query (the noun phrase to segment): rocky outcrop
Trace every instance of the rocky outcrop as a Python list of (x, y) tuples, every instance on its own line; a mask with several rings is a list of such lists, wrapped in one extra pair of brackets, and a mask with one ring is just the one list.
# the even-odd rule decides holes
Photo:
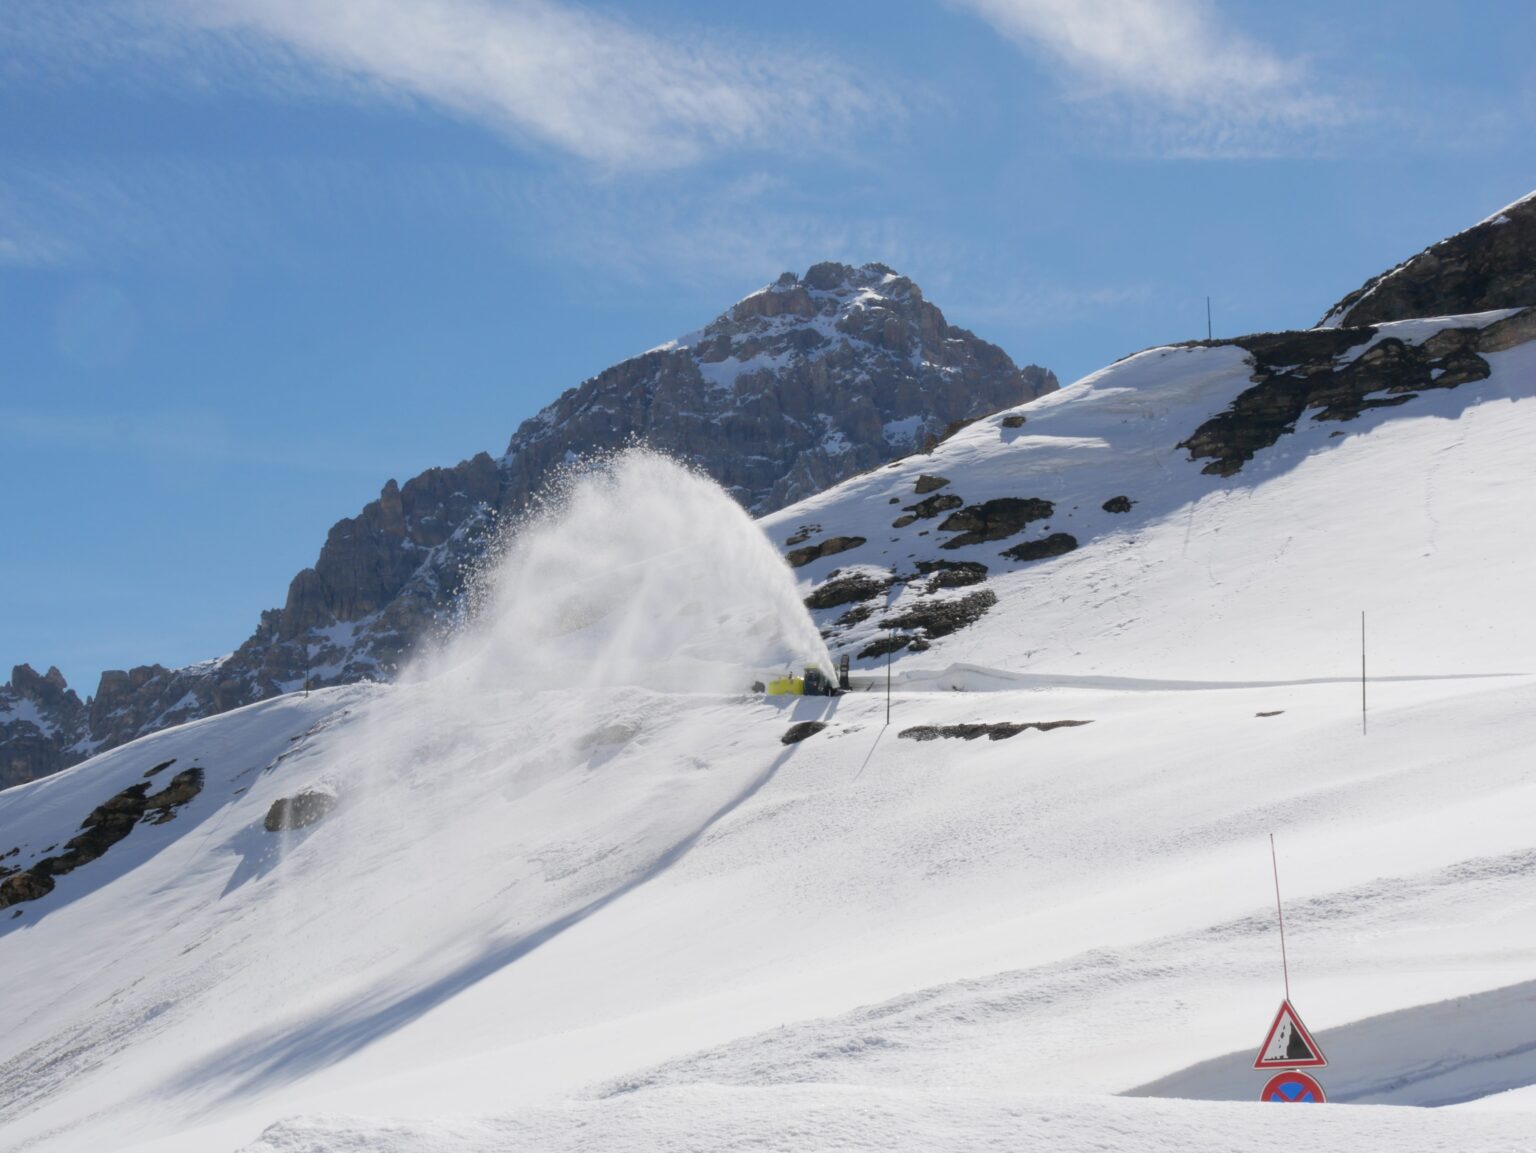
[(816, 560), (850, 550), (861, 546), (866, 543), (866, 538), (855, 536), (833, 536), (815, 544), (792, 550), (785, 558), (792, 567), (802, 567)]
[(919, 741), (929, 741), (942, 738), (953, 739), (974, 740), (984, 736), (991, 740), (1007, 739), (1020, 733), (1031, 729), (1044, 732), (1063, 727), (1078, 727), (1092, 722), (1083, 720), (1059, 720), (1043, 722), (1015, 722), (969, 723), (941, 726), (914, 726), (900, 731), (897, 737)]
[(904, 631), (920, 630), (923, 639), (931, 639), (947, 635), (975, 623), (997, 604), (997, 596), (989, 589), (982, 589), (953, 600), (935, 601), (919, 605), (879, 621), (882, 628)]
[(1466, 314), (1536, 305), (1536, 192), (1473, 227), (1441, 241), (1394, 268), (1373, 278), (1329, 309), (1319, 327), (1358, 327), (1405, 319)]
[(954, 562), (935, 560), (917, 561), (918, 573), (930, 576), (922, 592), (932, 594), (944, 589), (969, 586), (985, 582), (989, 567), (979, 562)]
[[(333, 526), (314, 565), (293, 578), (283, 607), (263, 612), (253, 635), (230, 656), (177, 670), (151, 664), (104, 673), (94, 698), (39, 706), (35, 673), (0, 689), (0, 786), (32, 779), (152, 731), (305, 687), (390, 678), (423, 643), (454, 625), (466, 581), (500, 524), (518, 516), (550, 478), (571, 459), (643, 443), (684, 460), (717, 480), (753, 513), (769, 512), (934, 441), (974, 418), (1055, 390), (1055, 376), (1038, 366), (1019, 367), (1000, 349), (949, 323), (913, 282), (884, 266), (822, 263), (800, 276), (788, 272), (696, 332), (615, 366), (567, 392), (515, 431), (503, 457), (480, 454), (451, 468), (432, 469), (400, 485), (392, 479), (360, 513)], [(809, 546), (801, 563), (838, 551), (837, 538)]]
[(1069, 533), (1057, 532), (1038, 540), (1024, 542), (1003, 551), (1001, 555), (1009, 559), (1025, 562), (1051, 558), (1063, 555), (1078, 549), (1078, 540)]
[(177, 811), (198, 795), (204, 784), (204, 769), (193, 767), (176, 774), (161, 792), (150, 795), (147, 780), (134, 784), (108, 799), (89, 813), (82, 822), (80, 833), (66, 843), (64, 853), (40, 859), (25, 870), (6, 875), (0, 883), (0, 908), (41, 898), (53, 890), (55, 877), (67, 874), (98, 859), (116, 844), (127, 837), (138, 823), (161, 824), (174, 818)]
[(869, 600), (884, 593), (895, 581), (891, 578), (879, 578), (863, 572), (855, 572), (830, 579), (815, 589), (803, 602), (813, 611)]
[(805, 721), (792, 724), (781, 737), (781, 743), (785, 745), (797, 744), (826, 729), (826, 723), (818, 721)]
[(335, 795), (326, 791), (311, 790), (302, 792), (291, 798), (281, 798), (273, 802), (263, 820), (263, 828), (270, 833), (304, 828), (316, 823), (333, 811), (339, 802)]
[(1449, 326), (1413, 344), (1396, 337), (1379, 338), (1375, 328), (1318, 329), (1301, 332), (1255, 335), (1222, 342), (1245, 348), (1254, 361), (1253, 386), (1240, 393), (1226, 409), (1204, 422), (1177, 446), (1189, 450), (1190, 459), (1208, 459), (1203, 473), (1232, 476), (1259, 451), (1295, 429), (1296, 424), (1308, 411), (1316, 421), (1349, 421), (1367, 410), (1406, 404), (1425, 391), (1450, 389), (1488, 377), (1491, 369), (1480, 353), (1499, 351), (1536, 337), (1536, 306), (1484, 327)]
[(1055, 506), (1046, 499), (1004, 497), (965, 507), (954, 513), (938, 526), (939, 531), (959, 534), (944, 542), (941, 548), (952, 549), (1003, 539), (1023, 530), (1030, 523), (1051, 517)]

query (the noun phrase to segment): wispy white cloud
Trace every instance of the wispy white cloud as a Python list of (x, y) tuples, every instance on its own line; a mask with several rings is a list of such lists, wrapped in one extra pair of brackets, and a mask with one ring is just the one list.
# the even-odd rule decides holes
[(689, 28), (684, 35), (663, 35), (623, 19), (551, 0), (358, 0), (318, 4), (310, 0), (142, 0), (137, 11), (191, 36), (213, 34), (236, 39), (247, 48), (270, 47), (274, 68), (288, 76), (296, 59), (320, 68), (336, 79), (376, 95), (413, 100), (498, 131), (521, 143), (540, 145), (610, 167), (667, 167), (691, 163), (721, 148), (799, 149), (827, 143), (871, 116), (877, 102), (846, 66), (806, 51), (770, 48)]
[(416, 104), (495, 131), (519, 145), (577, 157), (614, 170), (688, 165), (730, 148), (797, 153), (843, 143), (858, 129), (900, 118), (900, 102), (802, 37), (770, 42), (700, 25), (657, 25), (559, 0), (116, 0), (6, 0), (0, 7), (0, 85), (56, 85), (103, 78), (127, 89), (256, 90), (285, 99), (329, 98), (348, 102)]
[(1290, 150), (1357, 116), (1348, 102), (1322, 88), (1303, 60), (1283, 55), (1232, 27), (1209, 0), (948, 0), (952, 5), (972, 11), (1015, 44), (1053, 64), (1066, 79), (1069, 99), (1128, 133), (1149, 151), (1187, 155), (1258, 154)]

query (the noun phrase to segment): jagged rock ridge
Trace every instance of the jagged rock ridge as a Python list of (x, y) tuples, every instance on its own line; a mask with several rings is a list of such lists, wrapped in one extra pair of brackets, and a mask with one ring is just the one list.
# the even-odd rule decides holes
[(616, 365), (567, 392), (517, 429), (499, 460), (485, 454), (384, 487), (378, 500), (332, 528), (315, 564), (292, 579), (284, 607), (263, 612), (255, 633), (231, 655), (176, 670), (154, 665), (104, 673), (95, 696), (83, 703), (53, 670), (43, 679), (23, 665), (0, 693), (0, 787), (44, 775), (140, 735), (303, 687), (389, 677), (426, 637), (451, 624), (467, 572), (500, 522), (524, 509), (553, 471), (574, 456), (610, 450), (638, 440), (690, 462), (720, 482), (752, 513), (767, 513), (939, 439), (955, 425), (1056, 389), (1055, 375), (1037, 366), (1019, 367), (1000, 349), (949, 323), (913, 282), (885, 266), (822, 263), (800, 277), (790, 273), (742, 300), (703, 329)]

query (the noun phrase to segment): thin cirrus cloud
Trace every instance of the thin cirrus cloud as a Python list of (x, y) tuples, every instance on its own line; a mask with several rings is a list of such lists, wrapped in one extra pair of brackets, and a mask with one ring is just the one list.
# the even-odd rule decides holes
[(1344, 101), (1318, 87), (1303, 61), (1285, 57), (1228, 25), (1210, 0), (949, 0), (950, 5), (972, 12), (1023, 49), (1052, 61), (1068, 76), (1071, 95), (1093, 111), (1129, 125), (1154, 150), (1178, 154), (1249, 154), (1287, 150), (1340, 126), (1356, 114)]
[(148, 11), (191, 34), (215, 33), (268, 43), (279, 59), (304, 61), (368, 91), (413, 100), (492, 128), (521, 143), (534, 143), (612, 168), (663, 168), (690, 164), (726, 148), (799, 148), (826, 145), (870, 119), (877, 103), (845, 66), (804, 53), (749, 47), (689, 32), (686, 38), (661, 36), (613, 16), (545, 0), (360, 0), (317, 4), (309, 0), (153, 0)]

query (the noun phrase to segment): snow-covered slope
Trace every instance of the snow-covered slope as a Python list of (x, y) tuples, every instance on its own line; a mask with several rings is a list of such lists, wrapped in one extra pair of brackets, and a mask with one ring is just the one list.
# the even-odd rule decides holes
[[(1536, 553), (1524, 528), (1534, 490), (1526, 456), (1536, 355), (1536, 310), (1406, 322), (1319, 336), (1348, 346), (1305, 351), (1315, 334), (1147, 350), (1024, 408), (977, 421), (930, 453), (908, 457), (761, 521), (812, 587), (810, 602), (834, 647), (879, 667), (888, 644), (898, 645), (897, 671), (971, 664), (1006, 670), (1020, 684), (1016, 674), (1128, 676), (1204, 682), (1348, 675), (1358, 671), (1359, 613), (1372, 620), (1378, 674), (1523, 670), (1531, 652), (1520, 591), (1536, 580)], [(1270, 421), (1221, 430), (1220, 421), (1290, 378), (1256, 366), (1248, 345), (1268, 352), (1279, 342), (1284, 357), (1315, 356), (1303, 375), (1320, 399)], [(1417, 349), (1437, 350), (1446, 333), (1477, 333), (1492, 347), (1478, 355), (1488, 375), (1455, 384), (1438, 362), (1413, 362)], [(1252, 447), (1252, 456), (1231, 469), (1220, 435)], [(803, 560), (828, 539), (839, 551)], [(973, 531), (991, 509), (990, 532)], [(946, 631), (977, 612), (977, 623)]]
[[(710, 565), (731, 573), (752, 550), (730, 518), (682, 516), (631, 560), (572, 573), (571, 589), (601, 588), (598, 611), (551, 611), (405, 683), (289, 695), (141, 740), (0, 797), (1, 887), (65, 852), (81, 820), (146, 780), (130, 831), (40, 895), (0, 911), (0, 1146), (22, 1149), (260, 1150), (988, 1148), (1512, 1150), (1533, 1144), (1536, 1016), (1536, 619), (1530, 446), (1536, 438), (1536, 349), (1525, 314), (1501, 312), (1313, 336), (1152, 350), (759, 522), (801, 564), (793, 570), (815, 613), (837, 647), (863, 653), (896, 623), (889, 725), (881, 654), (855, 662), (861, 691), (831, 700), (665, 690), (643, 677), (575, 685), (536, 655), (590, 629), (637, 630), (625, 589), (677, 589), (681, 627), (720, 616), (685, 596)], [(1264, 1078), (1249, 1067), (1282, 994), (1268, 833), (1280, 852), (1293, 999), (1331, 1061), (1321, 1080), (1341, 1107), (1296, 1114), (1254, 1102)], [(303, 829), (264, 831), (276, 800), (334, 796), (336, 808)], [(193, 797), (156, 807), (161, 782), (193, 765), (204, 770)], [(1369, 730), (1361, 731), (1360, 612), (1367, 613)], [(1000, 554), (1059, 534), (1075, 547), (1030, 560)], [(787, 745), (791, 723), (825, 726)], [(774, 609), (788, 636), (805, 619)]]

